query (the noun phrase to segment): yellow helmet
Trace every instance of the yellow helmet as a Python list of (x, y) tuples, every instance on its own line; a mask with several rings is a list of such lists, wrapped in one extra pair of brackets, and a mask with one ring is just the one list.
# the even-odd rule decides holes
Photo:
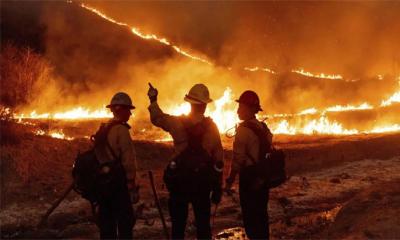
[(186, 94), (184, 100), (190, 103), (195, 104), (207, 104), (213, 101), (210, 99), (209, 92), (208, 88), (203, 84), (195, 84), (190, 90), (188, 94)]
[(128, 94), (127, 94), (123, 92), (117, 92), (112, 98), (110, 104), (105, 107), (109, 108), (116, 105), (120, 105), (127, 106), (131, 109), (132, 109), (136, 108), (132, 105), (132, 101)]

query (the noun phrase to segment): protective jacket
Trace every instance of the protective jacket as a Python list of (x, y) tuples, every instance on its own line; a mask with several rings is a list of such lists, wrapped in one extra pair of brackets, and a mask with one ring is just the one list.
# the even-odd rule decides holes
[[(233, 154), (232, 167), (231, 165), (232, 170), (236, 170), (238, 173), (243, 168), (254, 164), (254, 162), (259, 160), (259, 140), (252, 130), (240, 124), (237, 129), (233, 145)], [(248, 121), (256, 125), (260, 128), (261, 132), (265, 126), (255, 118)], [(268, 137), (268, 141), (272, 144), (272, 135), (269, 131)]]
[[(125, 169), (128, 181), (132, 181), (135, 180), (136, 174), (136, 155), (134, 146), (129, 132), (130, 126), (124, 122), (119, 124), (115, 124), (109, 131), (107, 139), (109, 144), (116, 156), (120, 158), (121, 162)], [(101, 164), (109, 162), (116, 160), (111, 152), (108, 148), (96, 148), (95, 150), (97, 158)], [(114, 119), (105, 124), (113, 124)]]
[[(188, 214), (189, 204), (192, 204), (194, 214), (196, 223), (197, 235), (197, 239), (211, 239), (210, 213), (211, 213), (210, 191), (214, 193), (220, 191), (222, 183), (222, 175), (221, 172), (219, 184), (215, 184), (213, 190), (207, 187), (203, 188), (202, 186), (207, 184), (203, 174), (198, 175), (192, 178), (192, 176), (184, 183), (191, 183), (193, 179), (201, 184), (190, 185), (190, 191), (185, 187), (173, 190), (170, 187), (170, 197), (168, 202), (172, 225), (171, 232), (172, 239), (184, 239), (184, 236)], [(193, 125), (204, 122), (205, 118), (202, 114), (192, 114), (188, 116), (173, 116), (163, 113), (155, 100), (149, 107), (150, 115), (152, 123), (157, 126), (170, 133), (174, 141), (174, 153), (171, 160), (175, 160), (184, 155), (186, 150), (192, 150), (193, 145), (188, 148), (189, 144), (193, 144), (192, 139), (186, 128), (188, 124)], [(223, 150), (217, 126), (209, 119), (208, 127), (204, 129), (201, 140), (201, 144), (195, 143), (196, 147), (201, 145), (202, 151), (206, 151), (209, 156), (215, 163), (223, 161)]]
[[(200, 122), (205, 118), (204, 115), (175, 116), (170, 115), (163, 112), (160, 108), (157, 102), (152, 102), (148, 108), (150, 113), (151, 122), (155, 125), (170, 133), (173, 139), (174, 143), (174, 153), (172, 157), (173, 159), (182, 152), (188, 145), (188, 141), (186, 132), (185, 127), (183, 122), (185, 118), (194, 123)], [(202, 146), (208, 153), (216, 162), (223, 161), (223, 150), (221, 141), (219, 133), (217, 126), (214, 124), (204, 133), (203, 137)]]
[[(233, 155), (232, 170), (236, 171), (240, 173), (239, 180), (239, 187), (240, 203), (242, 211), (243, 222), (247, 237), (250, 239), (269, 239), (269, 225), (268, 210), (269, 190), (267, 184), (259, 179), (259, 177), (257, 173), (258, 167), (255, 162), (260, 160), (259, 154), (260, 146), (259, 139), (254, 132), (242, 123), (237, 129), (233, 147)], [(272, 135), (263, 123), (254, 118), (246, 122), (249, 124), (253, 124), (258, 126), (260, 131), (266, 131), (269, 144), (270, 146), (272, 142)]]

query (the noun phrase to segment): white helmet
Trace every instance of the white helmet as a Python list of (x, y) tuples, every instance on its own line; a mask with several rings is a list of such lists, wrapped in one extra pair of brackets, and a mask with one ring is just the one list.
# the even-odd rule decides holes
[(208, 88), (203, 84), (195, 84), (190, 90), (188, 94), (186, 94), (184, 100), (190, 103), (195, 104), (207, 104), (213, 101), (210, 99), (209, 92)]
[(118, 105), (128, 106), (131, 110), (132, 109), (136, 108), (132, 105), (132, 101), (128, 94), (127, 94), (123, 92), (117, 92), (112, 98), (110, 104), (105, 107), (110, 108), (113, 106)]

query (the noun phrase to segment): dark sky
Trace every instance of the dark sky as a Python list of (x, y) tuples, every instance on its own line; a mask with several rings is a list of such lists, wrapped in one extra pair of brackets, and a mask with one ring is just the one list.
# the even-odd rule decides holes
[(350, 77), (383, 73), (393, 73), (400, 59), (400, 1), (386, 2), (285, 2), (278, 1), (270, 2), (231, 2), (225, 1), (187, 2), (181, 1), (175, 2), (167, 1), (163, 2), (115, 1), (111, 2), (95, 1), (87, 1), (88, 4), (100, 9), (117, 20), (125, 22), (138, 27), (147, 33), (155, 33), (166, 37), (178, 45), (198, 51), (206, 55), (218, 64), (233, 66), (250, 66), (254, 65), (267, 66), (280, 70), (291, 68), (303, 67), (311, 71), (346, 74)]

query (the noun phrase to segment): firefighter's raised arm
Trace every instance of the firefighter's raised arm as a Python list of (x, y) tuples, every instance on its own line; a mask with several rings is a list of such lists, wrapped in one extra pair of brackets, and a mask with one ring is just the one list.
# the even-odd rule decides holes
[(151, 122), (156, 126), (159, 127), (168, 132), (170, 132), (173, 127), (177, 124), (177, 120), (175, 116), (172, 116), (163, 112), (159, 106), (157, 102), (158, 95), (158, 91), (151, 83), (147, 83), (149, 84), (149, 88), (147, 94), (149, 98), (150, 102), (150, 106), (148, 108), (150, 115)]

